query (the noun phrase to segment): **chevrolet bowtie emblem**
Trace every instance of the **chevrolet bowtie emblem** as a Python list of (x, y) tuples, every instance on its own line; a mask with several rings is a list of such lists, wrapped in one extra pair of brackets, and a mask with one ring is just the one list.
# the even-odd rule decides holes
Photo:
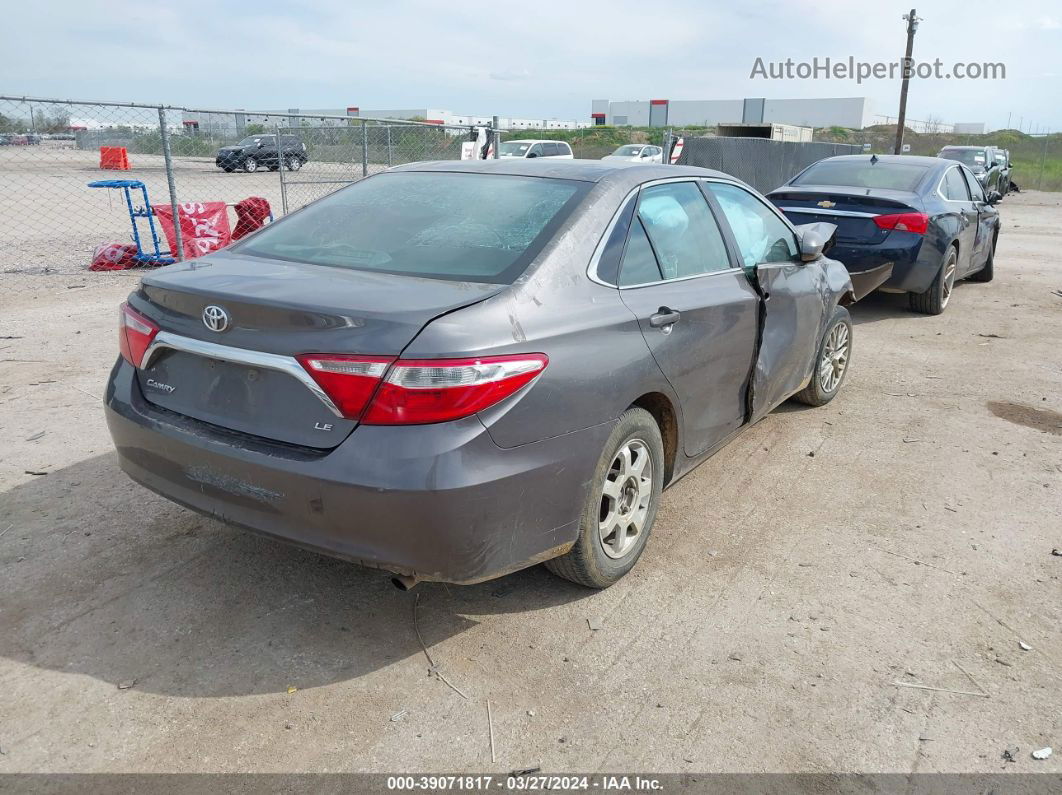
[(819, 201), (817, 206), (827, 209), (835, 207), (837, 204), (828, 200)]

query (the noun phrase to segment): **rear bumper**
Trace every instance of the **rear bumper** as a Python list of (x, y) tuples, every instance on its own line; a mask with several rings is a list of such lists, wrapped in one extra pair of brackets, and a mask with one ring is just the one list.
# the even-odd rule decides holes
[(259, 439), (224, 431), (153, 406), (144, 399), (130, 366), (120, 359), (112, 372), (105, 399), (106, 417), (122, 469), (134, 480), (168, 499), (217, 519), (357, 563), (427, 580), (467, 584), (489, 579), (563, 554), (575, 541), (586, 492), (611, 423), (507, 450), (496, 446), (478, 417), (438, 425), (397, 427), (359, 427), (337, 448), (326, 452), (271, 444)]
[[(893, 231), (882, 244), (872, 245), (847, 244), (839, 241), (830, 251), (829, 256), (842, 262), (848, 270), (857, 291), (864, 290), (863, 294), (878, 287), (914, 292), (924, 292), (932, 282), (940, 265), (940, 253), (927, 244), (924, 237), (913, 233)], [(885, 279), (885, 266), (892, 267)]]

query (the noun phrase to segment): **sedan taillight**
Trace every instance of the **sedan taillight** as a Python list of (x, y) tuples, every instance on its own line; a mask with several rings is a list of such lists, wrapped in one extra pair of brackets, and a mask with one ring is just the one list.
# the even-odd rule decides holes
[(120, 308), (119, 343), (120, 352), (123, 358), (135, 367), (140, 368), (145, 353), (159, 331), (159, 327), (146, 317), (132, 309), (128, 303), (123, 303)]
[(384, 425), (437, 423), (462, 418), (483, 410), (510, 396), (537, 377), (548, 364), (548, 356), (536, 353), (471, 359), (399, 360), (394, 364), (365, 414), (363, 423)]
[(332, 401), (345, 418), (359, 419), (389, 366), (395, 357), (388, 357), (330, 354), (306, 354), (295, 357)]
[(298, 360), (347, 418), (360, 419), (363, 424), (380, 425), (430, 424), (463, 418), (483, 410), (512, 395), (539, 375), (549, 362), (543, 353), (458, 359), (396, 360), (392, 357), (322, 354), (298, 355)]
[(924, 213), (911, 212), (907, 213), (880, 215), (874, 217), (874, 222), (879, 228), (887, 230), (908, 231), (922, 236), (926, 233), (928, 226), (928, 215)]

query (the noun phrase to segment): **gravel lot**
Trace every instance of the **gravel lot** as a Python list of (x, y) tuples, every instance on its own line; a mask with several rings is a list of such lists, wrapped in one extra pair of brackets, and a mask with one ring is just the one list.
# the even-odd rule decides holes
[[(544, 771), (1062, 771), (1062, 556), (1062, 431), (1062, 195), (1029, 192), (1005, 200), (996, 282), (959, 285), (947, 313), (937, 318), (909, 314), (900, 296), (874, 296), (856, 306), (853, 370), (841, 397), (821, 410), (786, 404), (667, 492), (647, 551), (633, 574), (606, 592), (588, 592), (536, 568), (470, 588), (423, 584), (409, 594), (394, 590), (385, 576), (220, 525), (169, 503), (128, 482), (116, 468), (99, 401), (116, 349), (116, 308), (138, 274), (83, 272), (84, 259), (0, 276), (0, 771), (502, 771), (540, 765)], [(434, 660), (467, 699), (431, 676), (412, 621), (417, 599), (419, 628)], [(240, 199), (259, 175), (213, 175)], [(498, 762), (490, 762), (485, 700), (491, 701)], [(1047, 745), (1056, 749), (1049, 761), (1033, 761), (1028, 753)], [(1017, 762), (1004, 763), (1001, 752), (1016, 746)]]

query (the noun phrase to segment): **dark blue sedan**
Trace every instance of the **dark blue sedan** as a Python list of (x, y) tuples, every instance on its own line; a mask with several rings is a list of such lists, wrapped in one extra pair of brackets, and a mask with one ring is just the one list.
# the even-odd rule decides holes
[(938, 315), (948, 306), (955, 281), (963, 278), (986, 283), (993, 278), (993, 258), (1001, 221), (994, 205), (1001, 196), (994, 190), (986, 194), (973, 174), (960, 162), (928, 157), (884, 155), (859, 155), (828, 158), (813, 164), (767, 196), (796, 225), (824, 221), (838, 226), (830, 256), (845, 263), (859, 298), (875, 289), (908, 293), (912, 311)]

